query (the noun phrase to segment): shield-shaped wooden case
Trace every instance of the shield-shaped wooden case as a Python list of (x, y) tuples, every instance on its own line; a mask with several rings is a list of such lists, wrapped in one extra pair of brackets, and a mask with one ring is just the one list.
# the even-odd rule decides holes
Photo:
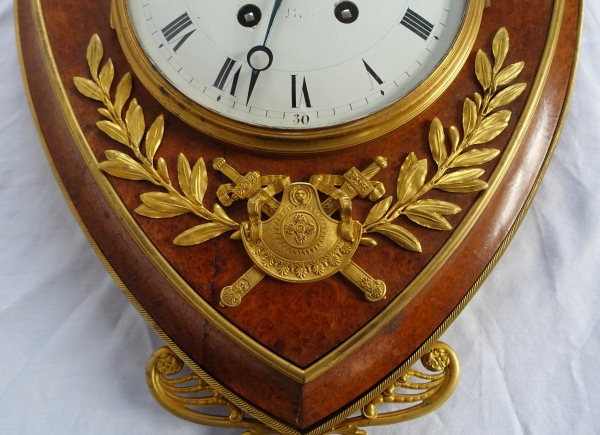
[[(97, 251), (129, 299), (168, 345), (150, 358), (147, 382), (159, 403), (179, 416), (208, 424), (249, 429), (253, 433), (360, 433), (359, 427), (401, 421), (426, 413), (443, 403), (456, 385), (459, 364), (450, 348), (435, 341), (471, 299), (506, 248), (523, 217), (547, 167), (561, 127), (574, 73), (582, 5), (576, 0), (493, 1), (485, 11), (469, 58), (447, 90), (417, 117), (385, 137), (360, 148), (317, 156), (287, 157), (250, 153), (219, 143), (191, 127), (167, 110), (134, 76), (118, 35), (111, 27), (112, 2), (21, 0), (16, 2), (24, 72), (34, 115), (39, 121), (42, 138), (67, 200), (74, 206)], [(405, 376), (420, 357), (431, 372), (420, 387), (426, 392), (412, 397), (395, 390), (416, 387)], [(393, 402), (415, 402), (416, 408), (378, 415), (378, 405)], [(182, 390), (176, 375), (183, 360), (193, 371), (192, 386)], [(210, 417), (193, 406), (224, 406), (228, 415)], [(363, 415), (348, 419), (358, 409)]]

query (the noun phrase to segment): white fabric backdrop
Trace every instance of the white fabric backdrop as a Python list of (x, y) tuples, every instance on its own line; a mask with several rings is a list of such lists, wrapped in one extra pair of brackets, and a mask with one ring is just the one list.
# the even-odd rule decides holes
[[(45, 160), (23, 91), (15, 43), (12, 0), (0, 0), (0, 299), (0, 434), (235, 434), (240, 432), (198, 427), (169, 415), (155, 403), (145, 387), (144, 370), (147, 359), (162, 343), (123, 296), (92, 251), (69, 210)], [(552, 164), (528, 215), (502, 260), (465, 311), (443, 337), (459, 354), (463, 373), (455, 395), (438, 411), (422, 419), (391, 428), (372, 428), (370, 434), (416, 433), (484, 434), (600, 434), (600, 268), (597, 260), (600, 255), (600, 178), (597, 174), (600, 139), (600, 31), (600, 1), (588, 0), (578, 76), (569, 116)]]

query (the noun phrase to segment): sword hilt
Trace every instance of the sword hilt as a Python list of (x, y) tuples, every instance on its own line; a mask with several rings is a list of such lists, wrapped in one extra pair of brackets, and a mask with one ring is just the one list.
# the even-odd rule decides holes
[(234, 183), (238, 183), (243, 176), (234, 168), (228, 164), (224, 158), (219, 157), (213, 160), (213, 168), (218, 171), (222, 173)]
[[(381, 182), (371, 181), (371, 178), (387, 167), (387, 158), (378, 155), (368, 167), (361, 172), (357, 168), (353, 167), (342, 176), (335, 176), (342, 181), (336, 182), (341, 184), (340, 190), (346, 195), (352, 199), (358, 195), (362, 198), (368, 196), (371, 201), (376, 201), (382, 197), (385, 193), (385, 188)], [(331, 216), (339, 207), (337, 201), (331, 196), (323, 202), (323, 206), (326, 212)]]
[(366, 178), (370, 179), (382, 170), (386, 169), (388, 164), (387, 158), (381, 156), (377, 156), (373, 162), (364, 170), (363, 169), (362, 173)]

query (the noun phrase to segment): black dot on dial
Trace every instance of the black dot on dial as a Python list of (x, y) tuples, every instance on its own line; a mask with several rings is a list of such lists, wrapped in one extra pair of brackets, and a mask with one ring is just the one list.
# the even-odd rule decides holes
[(353, 3), (349, 1), (342, 1), (336, 5), (334, 12), (337, 20), (345, 24), (349, 24), (355, 22), (358, 18), (359, 14), (359, 10), (357, 6)]
[(260, 8), (257, 6), (252, 4), (248, 4), (240, 8), (237, 15), (238, 22), (245, 27), (254, 27), (261, 21), (262, 15)]

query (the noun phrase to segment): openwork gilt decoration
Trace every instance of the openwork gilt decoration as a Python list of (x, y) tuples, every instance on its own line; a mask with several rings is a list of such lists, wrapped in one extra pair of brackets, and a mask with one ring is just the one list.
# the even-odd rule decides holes
[[(494, 139), (506, 129), (511, 116), (510, 110), (497, 110), (516, 99), (526, 89), (524, 83), (510, 85), (524, 68), (523, 61), (503, 68), (509, 48), (508, 32), (503, 28), (496, 35), (493, 42), (494, 65), (481, 49), (476, 56), (476, 74), (484, 93), (465, 100), (463, 112), (463, 134), (454, 126), (445, 131), (440, 120), (434, 118), (429, 133), (429, 146), (438, 170), (429, 179), (427, 159), (418, 159), (415, 153), (410, 153), (400, 168), (395, 195), (384, 198), (385, 186), (372, 178), (389, 165), (386, 157), (378, 157), (362, 171), (354, 167), (342, 175), (321, 174), (312, 176), (308, 183), (293, 182), (286, 175), (263, 175), (254, 170), (243, 175), (221, 158), (213, 160), (213, 169), (225, 175), (231, 182), (220, 186), (215, 194), (224, 208), (238, 201), (247, 201), (248, 221), (239, 223), (231, 219), (219, 203), (210, 211), (202, 204), (209, 184), (205, 161), (200, 157), (192, 168), (184, 154), (179, 155), (177, 165), (178, 191), (170, 178), (167, 162), (156, 154), (164, 135), (164, 121), (161, 114), (146, 131), (144, 113), (134, 97), (129, 103), (132, 86), (131, 74), (126, 73), (117, 85), (113, 101), (111, 93), (115, 72), (110, 58), (100, 69), (104, 49), (98, 35), (92, 37), (86, 53), (92, 79), (75, 77), (75, 86), (85, 96), (104, 103), (98, 112), (107, 119), (97, 123), (98, 128), (131, 150), (133, 156), (114, 150), (105, 151), (106, 159), (98, 167), (110, 175), (124, 179), (149, 181), (165, 191), (143, 193), (136, 213), (149, 218), (170, 218), (190, 212), (207, 222), (188, 229), (174, 238), (174, 245), (185, 246), (200, 244), (230, 231), (233, 240), (241, 240), (254, 265), (234, 283), (221, 291), (220, 305), (234, 308), (267, 275), (284, 282), (295, 283), (319, 281), (339, 272), (357, 286), (368, 302), (379, 302), (386, 297), (386, 283), (373, 277), (351, 260), (359, 245), (374, 247), (377, 241), (365, 235), (379, 232), (407, 250), (421, 252), (423, 247), (414, 234), (393, 222), (402, 215), (419, 225), (436, 230), (451, 230), (452, 226), (444, 216), (460, 213), (461, 208), (451, 202), (424, 198), (433, 188), (452, 193), (477, 192), (487, 188), (487, 183), (479, 178), (486, 172), (478, 166), (495, 159), (501, 152), (497, 149), (476, 147)], [(375, 202), (364, 223), (352, 219), (352, 200), (357, 197)], [(328, 198), (322, 203), (318, 194), (325, 194)], [(140, 148), (144, 138), (144, 153)]]
[[(428, 374), (411, 368), (403, 374), (389, 387), (362, 408), (362, 416), (347, 419), (324, 433), (328, 435), (367, 435), (363, 427), (393, 424), (421, 417), (437, 409), (451, 396), (458, 382), (460, 371), (458, 359), (453, 350), (444, 343), (438, 342), (420, 359)], [(155, 352), (148, 362), (146, 370), (147, 385), (156, 401), (167, 410), (177, 416), (198, 424), (213, 426), (235, 428), (246, 431), (242, 435), (256, 435), (279, 434), (276, 430), (244, 413), (242, 409), (227, 399), (214, 387), (210, 385), (196, 374), (179, 375), (184, 366), (182, 361), (166, 346)], [(395, 404), (402, 409), (378, 413), (377, 408), (384, 404)], [(227, 415), (217, 415), (206, 412), (206, 408), (219, 408), (227, 410)]]
[[(146, 378), (147, 384), (155, 400), (168, 411), (181, 418), (197, 423), (210, 426), (242, 428), (249, 430), (245, 434), (264, 434), (275, 433), (266, 426), (259, 422), (245, 417), (241, 409), (226, 399), (197, 375), (192, 373), (178, 378), (174, 378), (184, 367), (183, 363), (167, 346), (157, 350), (152, 356), (148, 362), (146, 370)], [(221, 408), (227, 411), (228, 416), (209, 414), (197, 410), (197, 408)]]

